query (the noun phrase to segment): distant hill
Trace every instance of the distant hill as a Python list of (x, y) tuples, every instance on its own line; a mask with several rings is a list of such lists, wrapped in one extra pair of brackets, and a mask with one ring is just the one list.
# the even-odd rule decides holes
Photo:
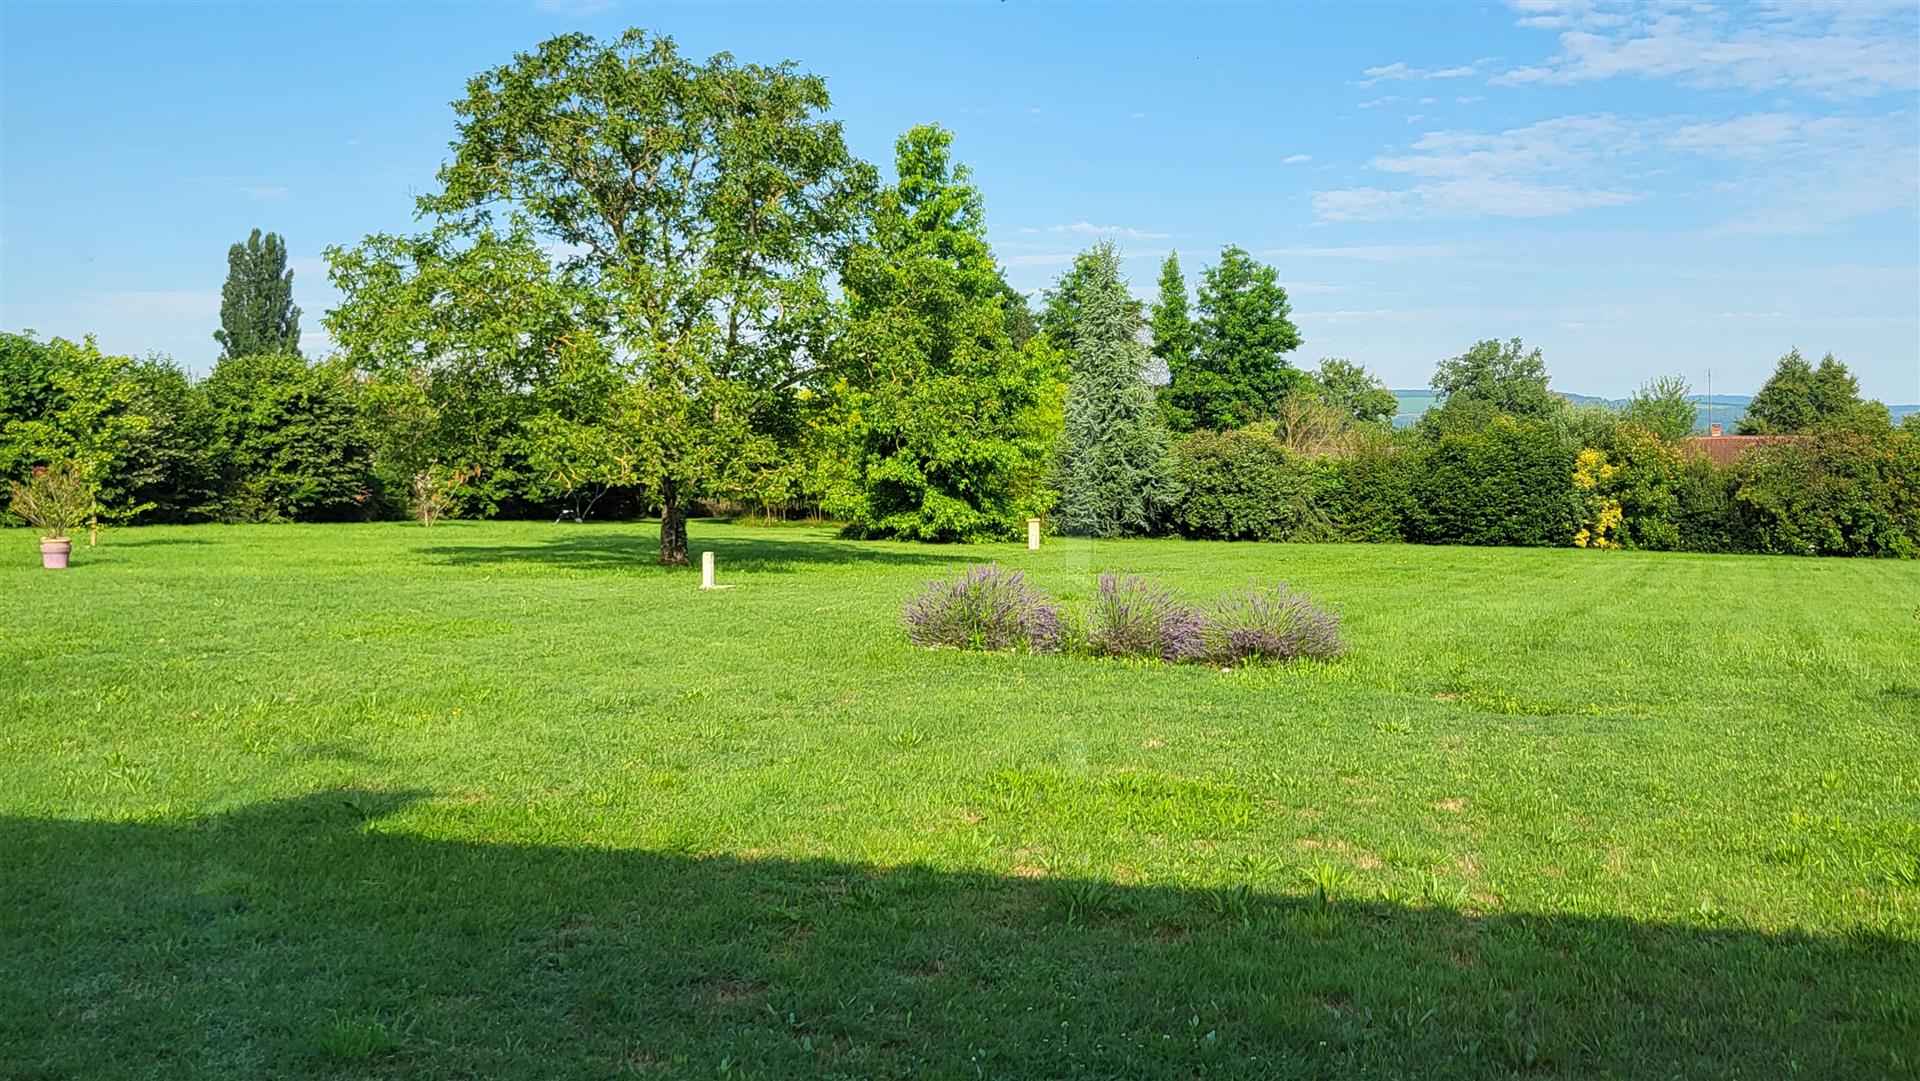
[[(1710, 401), (1706, 395), (1690, 395), (1696, 407), (1695, 433), (1706, 434), (1710, 423), (1721, 424), (1724, 432), (1731, 434), (1743, 418), (1752, 398), (1748, 395), (1714, 394)], [(1436, 395), (1430, 389), (1395, 389), (1394, 393), (1399, 406), (1392, 423), (1397, 428), (1405, 428), (1416, 422), (1421, 414), (1436, 404)], [(1597, 406), (1617, 410), (1626, 408), (1629, 400), (1598, 397), (1567, 392), (1559, 392), (1576, 406)], [(1892, 405), (1888, 409), (1896, 425), (1906, 415), (1920, 412), (1920, 404)]]

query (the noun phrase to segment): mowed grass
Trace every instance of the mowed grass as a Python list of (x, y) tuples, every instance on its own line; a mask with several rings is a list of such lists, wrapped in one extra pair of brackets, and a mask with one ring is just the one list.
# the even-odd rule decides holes
[[(698, 592), (697, 571), (654, 566), (651, 525), (441, 524), (112, 531), (66, 573), (40, 572), (26, 532), (0, 534), (0, 1076), (9, 1078), (1194, 1077), (1911, 1077), (1920, 1062), (1920, 567), (1908, 563), (1563, 551), (1050, 540), (1042, 551), (843, 542), (827, 530), (694, 523), (694, 550), (715, 550), (726, 592)], [(1086, 598), (1100, 570), (1143, 571), (1199, 599), (1257, 578), (1301, 586), (1345, 615), (1350, 655), (1332, 664), (1235, 671), (910, 649), (897, 610), (917, 583), (962, 561), (1018, 566), (1062, 598)]]

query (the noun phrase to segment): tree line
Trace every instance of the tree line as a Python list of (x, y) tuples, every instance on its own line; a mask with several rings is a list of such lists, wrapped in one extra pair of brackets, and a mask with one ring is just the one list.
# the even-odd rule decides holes
[(1333, 358), (1306, 372), (1290, 361), (1303, 342), (1276, 269), (1229, 245), (1190, 292), (1178, 256), (1168, 256), (1151, 306), (1133, 298), (1112, 245), (1089, 248), (1034, 305), (1009, 285), (987, 241), (982, 197), (943, 128), (918, 126), (898, 138), (891, 178), (849, 153), (822, 80), (795, 67), (683, 58), (671, 39), (633, 30), (605, 43), (578, 33), (555, 38), (468, 82), (437, 188), (416, 200), (418, 229), (327, 249), (330, 278), (344, 299), (322, 319), (337, 348), (325, 360), (304, 360), (283, 243), (259, 232), (232, 249), (215, 368), (197, 383), (166, 359), (104, 356), (93, 343), (0, 337), (0, 479), (58, 460), (80, 463), (110, 521), (323, 520), (397, 515), (658, 512), (662, 561), (686, 560), (688, 515), (718, 506), (807, 507), (844, 522), (852, 535), (960, 542), (1013, 537), (1032, 515), (1074, 534), (1353, 539), (1912, 553), (1916, 543), (1913, 432), (1897, 432), (1831, 356), (1815, 367), (1791, 353), (1748, 411), (1749, 425), (1783, 438), (1725, 470), (1685, 452), (1694, 413), (1679, 379), (1649, 384), (1624, 413), (1574, 409), (1550, 390), (1540, 350), (1487, 340), (1440, 364), (1433, 381), (1442, 403), (1406, 433), (1391, 429), (1395, 397), (1359, 365)]

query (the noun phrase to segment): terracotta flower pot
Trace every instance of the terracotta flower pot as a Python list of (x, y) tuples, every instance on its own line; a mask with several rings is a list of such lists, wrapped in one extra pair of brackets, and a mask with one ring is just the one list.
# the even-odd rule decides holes
[(70, 539), (64, 538), (55, 539), (43, 538), (40, 543), (43, 567), (49, 569), (62, 569), (67, 567), (72, 543)]

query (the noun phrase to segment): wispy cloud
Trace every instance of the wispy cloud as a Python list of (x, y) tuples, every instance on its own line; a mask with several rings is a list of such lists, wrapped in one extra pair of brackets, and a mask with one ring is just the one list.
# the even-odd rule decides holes
[(1460, 131), (1427, 132), (1405, 152), (1377, 157), (1368, 164), (1375, 171), (1417, 177), (1413, 185), (1399, 189), (1365, 186), (1318, 193), (1313, 200), (1314, 211), (1328, 221), (1413, 220), (1459, 217), (1549, 217), (1589, 208), (1626, 205), (1644, 197), (1614, 185), (1588, 181), (1599, 163), (1628, 152), (1637, 138), (1631, 128), (1609, 115), (1558, 118), (1496, 133)]
[(1463, 65), (1439, 69), (1424, 69), (1413, 67), (1401, 61), (1366, 69), (1363, 73), (1364, 78), (1355, 85), (1363, 88), (1370, 87), (1386, 81), (1409, 81), (1463, 78), (1475, 75), (1480, 61), (1473, 65)]
[(285, 198), (288, 194), (288, 188), (281, 185), (251, 185), (238, 187), (236, 191), (250, 200), (259, 200)]
[(1296, 153), (1287, 156), (1282, 159), (1282, 164), (1292, 165), (1295, 164), (1302, 164), (1312, 161), (1311, 156), (1303, 153)]
[(1512, 68), (1491, 76), (1494, 84), (1569, 84), (1623, 77), (1673, 80), (1692, 87), (1745, 89), (1750, 91), (1797, 90), (1832, 99), (1861, 98), (1920, 89), (1920, 7), (1897, 3), (1768, 4), (1723, 8), (1702, 4), (1623, 7), (1547, 0), (1514, 0), (1521, 27), (1558, 31), (1559, 52), (1539, 63)]
[(1101, 225), (1085, 220), (1081, 220), (1068, 224), (1049, 225), (1043, 228), (1022, 228), (1019, 232), (1026, 236), (1047, 235), (1074, 235), (1094, 237), (1120, 237), (1131, 240), (1165, 240), (1171, 235), (1165, 232), (1147, 230), (1117, 225)]

